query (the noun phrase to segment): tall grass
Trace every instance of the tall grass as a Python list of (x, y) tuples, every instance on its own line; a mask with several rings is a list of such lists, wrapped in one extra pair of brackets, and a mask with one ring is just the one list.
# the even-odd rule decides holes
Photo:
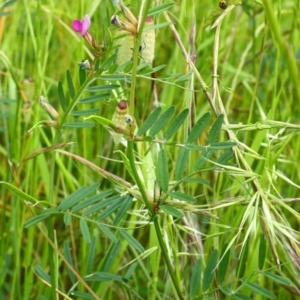
[[(179, 1), (175, 3), (164, 1), (127, 1), (125, 6), (114, 6), (111, 1), (23, 1), (4, 1), (0, 18), (0, 91), (1, 141), (0, 255), (2, 263), (0, 277), (0, 299), (276, 299), (295, 299), (300, 295), (299, 276), (299, 202), (300, 172), (299, 111), (300, 89), (299, 83), (299, 1), (227, 1), (227, 10), (221, 10), (218, 1)], [(123, 46), (118, 46), (118, 26), (111, 24), (111, 18), (116, 12), (119, 19), (134, 23), (126, 14), (127, 8), (137, 17), (140, 29), (124, 39), (131, 39), (127, 50), (131, 59), (122, 65), (115, 64)], [(91, 19), (90, 33), (101, 49), (87, 43), (71, 26), (73, 19), (82, 19), (87, 13)], [(154, 65), (145, 64), (147, 54), (150, 48), (145, 21), (149, 11), (153, 18), (156, 39)], [(124, 114), (116, 113), (117, 104), (123, 99), (128, 100), (128, 111)], [(81, 69), (77, 63), (90, 60), (91, 69)], [(115, 145), (114, 138), (124, 138), (121, 143)], [(42, 95), (47, 100), (39, 104)]]

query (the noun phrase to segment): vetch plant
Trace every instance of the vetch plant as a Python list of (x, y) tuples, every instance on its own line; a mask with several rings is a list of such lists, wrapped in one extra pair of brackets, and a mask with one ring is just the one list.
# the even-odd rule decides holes
[[(9, 192), (5, 199), (13, 197), (24, 200), (24, 210), (19, 222), (7, 204), (4, 216), (13, 215), (9, 228), (24, 226), (26, 247), (32, 250), (22, 263), (23, 272), (30, 275), (24, 295), (34, 294), (52, 300), (59, 295), (67, 299), (247, 299), (272, 299), (283, 297), (288, 300), (299, 294), (297, 276), (299, 269), (299, 232), (295, 225), (299, 220), (296, 176), (298, 169), (295, 162), (299, 124), (275, 120), (286, 113), (277, 110), (282, 95), (286, 96), (285, 109), (290, 101), (291, 84), (284, 81), (294, 70), (292, 57), (283, 58), (276, 52), (268, 56), (273, 37), (268, 32), (275, 21), (286, 22), (270, 12), (269, 1), (255, 2), (227, 1), (205, 4), (194, 3), (190, 8), (180, 4), (133, 0), (131, 4), (113, 0), (114, 7), (96, 11), (66, 25), (87, 40), (90, 52), (83, 58), (79, 43), (74, 45), (74, 34), (71, 38), (72, 60), (68, 61), (66, 76), (58, 82), (57, 95), (49, 90), (43, 91), (36, 106), (45, 110), (49, 120), (36, 113), (30, 133), (30, 141), (23, 144), (24, 156), (10, 161), (14, 182), (0, 182)], [(244, 19), (251, 17), (251, 24), (260, 23), (249, 38)], [(38, 293), (29, 283), (33, 275), (38, 277)], [(290, 68), (285, 70), (280, 59), (288, 59)], [(17, 233), (13, 249), (23, 242)], [(256, 40), (263, 33), (259, 48), (255, 48)], [(263, 80), (268, 72), (272, 75), (270, 80)], [(5, 273), (0, 279), (11, 281)], [(18, 133), (23, 126), (17, 126), (14, 132)], [(284, 46), (277, 37), (274, 42)], [(256, 55), (262, 55), (258, 61), (251, 51)], [(42, 236), (40, 243), (35, 236)]]

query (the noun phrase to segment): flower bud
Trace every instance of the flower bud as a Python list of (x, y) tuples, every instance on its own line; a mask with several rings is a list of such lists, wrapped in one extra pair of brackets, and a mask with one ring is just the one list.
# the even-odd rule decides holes
[(42, 95), (39, 99), (39, 101), (41, 105), (48, 113), (52, 118), (57, 119), (59, 116), (58, 112), (49, 104), (43, 96)]

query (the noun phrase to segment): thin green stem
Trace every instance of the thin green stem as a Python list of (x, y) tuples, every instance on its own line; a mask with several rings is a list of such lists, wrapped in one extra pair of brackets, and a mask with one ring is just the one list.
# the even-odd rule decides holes
[(133, 117), (134, 117), (134, 113), (135, 105), (134, 107), (135, 93), (136, 86), (137, 68), (139, 59), (140, 51), (140, 47), (141, 43), (140, 43), (147, 13), (150, 7), (151, 1), (147, 0), (149, 1), (146, 1), (144, 9), (142, 13), (142, 17), (140, 18), (137, 30), (137, 33), (134, 40), (133, 61), (131, 80), (130, 96), (129, 101), (129, 114)]
[(149, 211), (150, 215), (150, 219), (152, 219), (154, 223), (155, 227), (156, 234), (159, 242), (162, 253), (174, 286), (180, 299), (184, 299), (184, 298), (181, 292), (180, 285), (177, 279), (169, 258), (167, 249), (162, 235), (159, 223), (152, 206), (148, 198), (143, 184), (138, 174), (135, 163), (134, 156), (133, 145), (133, 141), (128, 141), (128, 160), (129, 158), (131, 168), (135, 178), (134, 178), (141, 194), (144, 202)]

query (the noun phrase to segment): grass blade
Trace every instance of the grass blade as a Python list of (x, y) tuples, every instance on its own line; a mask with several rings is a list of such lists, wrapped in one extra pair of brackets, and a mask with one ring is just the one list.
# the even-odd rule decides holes
[(198, 291), (200, 286), (201, 278), (202, 265), (202, 261), (201, 259), (197, 259), (193, 266), (192, 271), (192, 273), (190, 283), (190, 291), (189, 289), (190, 298), (194, 298)]
[[(230, 251), (230, 250), (227, 251), (225, 255), (224, 254), (228, 247), (228, 243), (225, 243), (222, 249), (221, 256), (222, 260), (220, 262), (218, 267), (217, 280), (219, 285), (221, 285), (223, 283), (226, 273), (229, 261)], [(224, 258), (223, 256), (224, 255)]]
[(265, 234), (261, 234), (260, 239), (259, 249), (258, 264), (260, 270), (264, 269), (263, 268), (266, 256), (266, 239), (264, 235)]
[(169, 184), (169, 176), (167, 159), (165, 149), (161, 149), (158, 154), (157, 173), (158, 171), (158, 182), (161, 188), (164, 193), (167, 193)]
[(218, 250), (216, 249), (214, 249), (209, 258), (204, 272), (202, 283), (202, 291), (205, 292), (207, 291), (212, 281), (214, 272), (217, 265), (218, 259)]
[(160, 13), (164, 11), (169, 9), (170, 8), (175, 4), (171, 2), (172, 3), (165, 3), (154, 7), (150, 9), (149, 10), (147, 16), (152, 16)]
[[(69, 264), (74, 268), (74, 266), (72, 258), (68, 241), (64, 241), (63, 245), (64, 251), (64, 255)], [(71, 281), (74, 285), (75, 282), (75, 276), (73, 272), (68, 268), (67, 271)]]

